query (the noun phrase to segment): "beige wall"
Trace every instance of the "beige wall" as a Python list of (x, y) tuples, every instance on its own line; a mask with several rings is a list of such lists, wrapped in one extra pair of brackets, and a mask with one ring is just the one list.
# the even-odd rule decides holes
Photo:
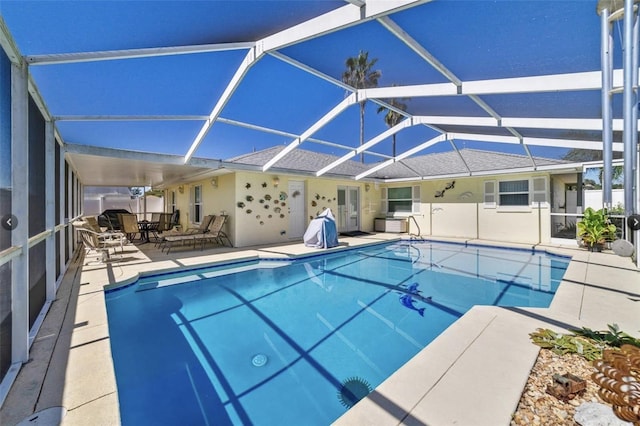
[[(229, 215), (226, 231), (236, 248), (262, 244), (291, 242), (289, 235), (288, 184), (290, 180), (305, 182), (305, 224), (326, 208), (331, 208), (337, 217), (337, 186), (360, 187), (360, 230), (369, 232), (374, 230), (374, 218), (384, 216), (381, 212), (381, 187), (370, 183), (344, 180), (270, 174), (255, 172), (235, 172), (217, 177), (217, 188), (211, 184), (211, 179), (185, 184), (183, 193), (177, 192), (177, 207), (181, 212), (181, 222), (184, 228), (191, 226), (189, 216), (189, 190), (192, 185), (201, 184), (203, 189), (203, 214), (218, 214), (224, 211)], [(501, 176), (487, 176), (418, 182), (421, 193), (421, 213), (413, 215), (420, 228), (420, 235), (424, 237), (435, 236), (495, 240), (536, 244), (550, 242), (550, 223), (549, 208), (545, 206), (541, 209), (526, 207), (509, 208), (505, 207), (489, 208), (484, 205), (484, 180), (500, 180)], [(522, 179), (545, 175), (537, 174), (510, 175), (508, 179)], [(409, 233), (418, 234), (418, 229), (413, 221), (409, 221)], [(383, 185), (389, 187), (414, 186), (411, 182)], [(284, 200), (280, 200), (281, 193), (285, 193)], [(453, 188), (444, 189), (453, 182)], [(278, 179), (277, 188), (274, 179), (277, 175)], [(248, 196), (254, 198), (250, 202)]]
[[(540, 209), (528, 207), (510, 208), (506, 207), (490, 208), (484, 206), (484, 180), (504, 180), (504, 176), (486, 176), (420, 182), (421, 204), (420, 214), (413, 214), (420, 230), (412, 220), (409, 221), (409, 233), (419, 234), (423, 237), (447, 237), (495, 240), (536, 244), (550, 242), (550, 211), (547, 205)], [(532, 177), (547, 176), (549, 182), (549, 175), (537, 173), (533, 174), (510, 175), (508, 179), (527, 179)], [(386, 186), (391, 187), (399, 187), (412, 185), (410, 181)], [(445, 189), (450, 182), (454, 182), (453, 189)]]
[[(279, 181), (276, 188), (273, 178), (277, 175), (245, 172), (239, 172), (234, 174), (235, 180), (233, 184), (236, 197), (233, 207), (230, 211), (230, 215), (234, 217), (234, 246), (241, 247), (270, 243), (280, 243), (289, 241), (286, 231), (288, 230), (288, 193), (287, 195), (288, 178), (277, 174)], [(280, 192), (284, 192), (287, 196), (286, 200), (280, 200)], [(251, 201), (246, 197), (253, 197)], [(240, 208), (237, 203), (242, 203)]]

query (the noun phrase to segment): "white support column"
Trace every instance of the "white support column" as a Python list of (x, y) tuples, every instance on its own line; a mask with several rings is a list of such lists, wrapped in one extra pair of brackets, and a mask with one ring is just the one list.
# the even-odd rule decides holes
[(45, 228), (52, 233), (46, 238), (46, 258), (45, 262), (46, 278), (46, 300), (51, 301), (55, 299), (56, 289), (55, 285), (56, 281), (55, 248), (55, 143), (54, 126), (52, 121), (46, 121), (45, 128)]
[(12, 213), (18, 221), (17, 227), (12, 231), (12, 245), (23, 248), (21, 254), (12, 260), (12, 295), (11, 299), (12, 321), (12, 363), (25, 363), (28, 359), (29, 337), (29, 251), (28, 247), (29, 227), (29, 180), (28, 176), (29, 156), (28, 121), (28, 72), (26, 64), (19, 65), (12, 64), (12, 113), (11, 136), (12, 144), (11, 148), (12, 162)]
[(69, 168), (67, 179), (67, 191), (68, 197), (66, 201), (67, 203), (67, 214), (64, 219), (66, 227), (67, 243), (66, 243), (70, 253), (70, 258), (74, 248), (73, 227), (71, 226), (70, 221), (73, 216), (73, 187), (72, 182), (73, 175), (72, 170), (67, 164), (68, 170)]
[[(64, 178), (66, 165), (64, 148), (60, 147), (59, 166), (59, 219), (60, 223), (65, 223), (65, 205), (66, 201), (65, 196), (65, 189), (66, 183)], [(59, 232), (59, 244), (60, 256), (59, 258), (60, 274), (63, 275), (66, 269), (65, 250), (67, 238), (66, 237), (66, 228), (61, 228)]]
[(633, 66), (635, 62), (633, 58), (637, 52), (633, 42), (638, 40), (634, 37), (634, 28), (636, 25), (637, 16), (634, 11), (633, 0), (625, 0), (624, 5), (623, 35), (624, 33), (623, 44), (624, 53), (623, 56), (624, 77), (623, 84), (624, 89), (623, 94), (623, 110), (624, 128), (623, 132), (624, 152), (624, 198), (625, 216), (630, 216), (633, 212), (635, 202), (633, 198), (634, 174), (634, 169), (633, 169), (637, 147), (637, 122), (634, 127), (633, 119), (634, 115), (633, 111), (637, 106), (637, 95), (636, 90), (637, 82), (633, 78), (638, 76), (633, 70)]

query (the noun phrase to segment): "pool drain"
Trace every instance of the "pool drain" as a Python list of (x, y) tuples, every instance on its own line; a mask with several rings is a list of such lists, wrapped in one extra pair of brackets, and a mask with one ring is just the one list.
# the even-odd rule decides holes
[(365, 379), (358, 377), (352, 377), (343, 382), (338, 394), (338, 399), (346, 408), (350, 408), (363, 398), (367, 396), (372, 390), (371, 386)]
[(264, 354), (257, 354), (253, 356), (252, 360), (252, 364), (257, 367), (261, 367), (265, 365), (268, 361), (268, 357)]

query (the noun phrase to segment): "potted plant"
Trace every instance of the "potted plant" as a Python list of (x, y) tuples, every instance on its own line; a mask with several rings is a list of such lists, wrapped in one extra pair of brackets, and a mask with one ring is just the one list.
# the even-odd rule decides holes
[(609, 240), (615, 239), (616, 226), (608, 221), (609, 219), (604, 209), (595, 210), (589, 206), (583, 213), (583, 219), (577, 223), (578, 236), (590, 251), (601, 251), (605, 243)]

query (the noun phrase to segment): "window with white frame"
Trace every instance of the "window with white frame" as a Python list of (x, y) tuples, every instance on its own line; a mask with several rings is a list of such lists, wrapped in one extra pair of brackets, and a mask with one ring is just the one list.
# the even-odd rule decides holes
[(492, 180), (484, 182), (484, 207), (509, 206), (527, 206), (531, 205), (535, 207), (547, 202), (547, 181), (546, 177), (535, 177), (530, 179), (510, 180)]
[(396, 214), (401, 214), (420, 213), (420, 186), (410, 186), (407, 187), (381, 188), (382, 192), (381, 206), (382, 212), (387, 213), (391, 215)]
[(190, 196), (190, 212), (191, 222), (198, 224), (202, 221), (202, 185), (195, 185), (191, 187)]

